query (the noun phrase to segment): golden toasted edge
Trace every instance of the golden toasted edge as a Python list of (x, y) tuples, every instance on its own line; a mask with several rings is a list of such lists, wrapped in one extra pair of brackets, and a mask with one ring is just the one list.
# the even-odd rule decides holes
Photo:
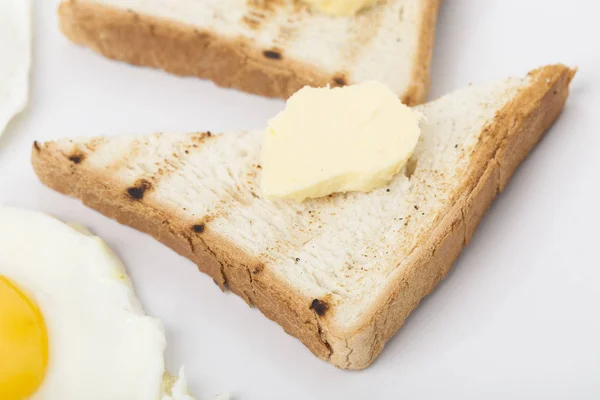
[(41, 181), (55, 190), (80, 199), (87, 205), (120, 222), (149, 234), (197, 264), (198, 268), (212, 277), (221, 288), (227, 287), (283, 327), (285, 331), (301, 340), (315, 355), (341, 368), (354, 369), (365, 369), (378, 355), (387, 341), (402, 325), (409, 314), (446, 274), (464, 246), (470, 238), (483, 215), (499, 191), (503, 189), (517, 166), (560, 114), (568, 94), (568, 85), (575, 71), (562, 66), (550, 66), (534, 71), (530, 75), (534, 83), (496, 115), (494, 122), (484, 130), (491, 140), (485, 141), (477, 150), (477, 159), (466, 178), (461, 196), (447, 215), (436, 227), (426, 242), (413, 254), (410, 266), (394, 276), (387, 292), (352, 332), (341, 332), (330, 324), (328, 299), (311, 299), (303, 296), (277, 277), (260, 263), (211, 231), (209, 224), (199, 227), (196, 221), (182, 220), (143, 197), (134, 199), (126, 194), (131, 188), (119, 187), (119, 182), (107, 183), (105, 178), (86, 168), (85, 160), (79, 155), (61, 154), (52, 142), (43, 144), (35, 142), (32, 151), (32, 164)]
[(410, 312), (417, 307), (421, 299), (431, 292), (440, 280), (445, 277), (464, 246), (470, 241), (478, 224), (496, 196), (505, 188), (514, 171), (559, 116), (568, 96), (569, 84), (577, 71), (561, 65), (552, 65), (533, 71), (528, 75), (533, 83), (519, 93), (516, 98), (497, 113), (492, 123), (485, 127), (483, 137), (475, 151), (475, 159), (471, 161), (460, 194), (443, 218), (426, 237), (422, 244), (410, 256), (409, 265), (391, 276), (388, 288), (353, 331), (345, 333), (346, 346), (353, 349), (350, 359), (339, 360), (334, 350), (330, 361), (338, 366), (343, 362), (347, 363), (344, 368), (361, 369), (370, 365), (383, 349), (384, 345), (404, 323)]
[[(345, 79), (324, 72), (301, 61), (288, 58), (282, 49), (257, 48), (252, 42), (243, 39), (233, 40), (221, 37), (210, 31), (205, 31), (171, 21), (90, 2), (74, 0), (63, 0), (58, 11), (60, 28), (64, 35), (75, 43), (88, 47), (106, 57), (136, 65), (159, 68), (177, 75), (194, 76), (211, 80), (220, 86), (233, 88), (268, 97), (287, 98), (305, 85), (321, 87), (326, 85), (339, 86), (345, 84)], [(416, 105), (426, 98), (429, 85), (429, 66), (435, 33), (435, 22), (439, 6), (439, 0), (423, 0), (428, 3), (424, 9), (416, 64), (411, 85), (401, 97), (405, 104)]]
[(415, 57), (414, 68), (412, 74), (412, 81), (402, 99), (403, 103), (411, 106), (423, 103), (427, 100), (431, 82), (430, 72), (436, 32), (437, 20), (440, 8), (443, 0), (424, 0), (423, 12), (421, 16), (420, 27), (420, 31), (418, 40), (417, 53)]

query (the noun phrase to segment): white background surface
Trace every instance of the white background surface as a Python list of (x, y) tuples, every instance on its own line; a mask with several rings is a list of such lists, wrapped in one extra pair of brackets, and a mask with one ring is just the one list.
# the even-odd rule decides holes
[(306, 348), (236, 296), (222, 293), (210, 278), (197, 272), (195, 266), (147, 236), (112, 221), (72, 200), (41, 186), (28, 164), (31, 141), (83, 135), (262, 128), (284, 103), (215, 87), (211, 83), (113, 62), (69, 43), (58, 33), (54, 1), (37, 0), (35, 14), (35, 36), (31, 99), (28, 109), (13, 122), (0, 142), (0, 202), (49, 212), (67, 220), (78, 220), (106, 239), (125, 262), (147, 311), (165, 321), (169, 344), (167, 358), (172, 371), (185, 363), (194, 395), (203, 400), (222, 390), (231, 390), (238, 400), (288, 399), (528, 399), (600, 399), (600, 262), (597, 256), (600, 220), (600, 108), (599, 3), (591, 0), (552, 1), (548, 0), (446, 0), (441, 12), (433, 65), (432, 98), (472, 82), (522, 75), (531, 68), (557, 61), (580, 67), (563, 116), (517, 172), (507, 190), (499, 197), (448, 278), (423, 302), (369, 370), (354, 372), (341, 371), (315, 358)]

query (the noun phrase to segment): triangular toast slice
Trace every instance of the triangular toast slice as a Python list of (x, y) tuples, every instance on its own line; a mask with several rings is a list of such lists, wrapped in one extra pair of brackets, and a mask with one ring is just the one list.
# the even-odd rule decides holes
[(192, 75), (213, 80), (218, 85), (235, 88), (265, 96), (288, 97), (305, 85), (318, 86), (340, 86), (374, 80), (386, 83), (408, 106), (425, 102), (429, 86), (429, 69), (435, 35), (436, 21), (441, 0), (382, 0), (353, 16), (333, 16), (312, 10), (301, 0), (146, 0), (142, 1), (102, 0), (63, 0), (58, 11), (61, 31), (73, 42), (84, 45), (108, 57), (138, 65), (160, 68), (179, 75)]
[(33, 145), (33, 165), (41, 181), (57, 191), (82, 199), (84, 203), (110, 217), (150, 234), (197, 264), (202, 271), (210, 275), (222, 288), (226, 286), (302, 341), (316, 355), (341, 368), (360, 369), (368, 366), (421, 300), (443, 278), (469, 239), (492, 200), (506, 185), (512, 173), (561, 112), (575, 71), (557, 64), (536, 70), (524, 77), (463, 89), (417, 108), (423, 114), (421, 139), (408, 165), (387, 186), (368, 193), (339, 194), (302, 203), (285, 200), (271, 200), (261, 197), (259, 153), (262, 131), (218, 135), (202, 133), (67, 139)]

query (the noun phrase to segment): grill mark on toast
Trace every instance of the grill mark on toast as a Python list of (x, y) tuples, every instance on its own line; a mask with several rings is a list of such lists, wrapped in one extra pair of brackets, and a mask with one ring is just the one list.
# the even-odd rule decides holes
[[(67, 150), (68, 149), (61, 150), (60, 153), (70, 161), (74, 167), (82, 163), (90, 156), (96, 152), (106, 142), (106, 138), (93, 138), (85, 143), (79, 143), (69, 140), (71, 148)], [(41, 151), (41, 146), (38, 142), (34, 142), (34, 147), (37, 151)], [(48, 143), (43, 143), (44, 148), (48, 148)]]
[[(153, 192), (158, 196), (161, 192), (161, 184), (165, 179), (181, 170), (186, 163), (188, 157), (192, 157), (203, 148), (207, 141), (217, 137), (208, 131), (183, 135), (176, 141), (169, 143), (168, 146), (155, 148), (160, 142), (162, 134), (157, 134), (145, 139), (135, 155), (141, 158), (154, 157), (153, 151), (160, 151), (163, 158), (158, 160), (154, 163), (144, 167), (152, 169), (142, 173), (133, 186), (126, 189), (126, 194), (129, 200), (142, 202), (149, 192)], [(189, 232), (182, 232), (173, 226), (170, 218), (158, 209), (154, 209), (162, 218), (162, 225), (174, 237), (184, 238), (189, 252), (194, 253), (197, 245), (212, 253), (212, 251), (201, 235), (206, 231), (208, 223), (213, 219), (207, 216), (195, 223), (190, 224)], [(224, 267), (219, 261), (219, 276), (216, 282), (222, 289), (228, 284), (224, 271)], [(135, 164), (135, 160), (131, 161)]]
[(186, 158), (195, 152), (199, 151), (205, 143), (213, 137), (212, 133), (209, 131), (187, 135), (184, 140), (177, 143), (174, 146), (168, 157), (167, 157), (158, 165), (157, 173), (152, 178), (158, 186), (161, 180), (178, 171), (185, 162)]
[(287, 16), (285, 23), (279, 24), (277, 33), (273, 41), (272, 49), (263, 50), (263, 56), (268, 59), (275, 60), (281, 60), (283, 57), (283, 51), (295, 37), (298, 30), (298, 26), (304, 15), (307, 14), (308, 7), (300, 0), (292, 0), (291, 2), (287, 0), (247, 0), (248, 12), (241, 19), (242, 24), (254, 31), (259, 31), (272, 19), (278, 14), (283, 13)]
[(277, 13), (277, 11), (285, 5), (286, 0), (247, 0), (247, 4), (248, 10), (247, 14), (243, 16), (241, 22), (247, 27), (255, 31), (259, 31), (265, 24), (270, 19)]
[(242, 17), (242, 24), (248, 27), (253, 30), (257, 30), (261, 27), (262, 20), (249, 15), (246, 15)]
[[(182, 159), (192, 152), (200, 148), (205, 141), (212, 137), (211, 132), (204, 132), (202, 133), (196, 133), (184, 136), (184, 139), (173, 144), (172, 148), (168, 149), (168, 155), (161, 160), (157, 160), (153, 166), (153, 170), (138, 176), (133, 186), (126, 189), (126, 193), (130, 199), (142, 201), (147, 192), (157, 189), (162, 180), (178, 170), (183, 163)], [(144, 141), (135, 140), (130, 148), (128, 155), (120, 158), (125, 159), (127, 164), (136, 164), (135, 157), (145, 157), (147, 151), (151, 151), (150, 144), (150, 139), (160, 141), (161, 133), (159, 133), (143, 140)], [(119, 163), (111, 165), (111, 169), (120, 169), (122, 164)], [(145, 152), (141, 150), (148, 150)]]
[(125, 167), (131, 162), (135, 159), (140, 152), (141, 139), (134, 139), (130, 144), (127, 152), (116, 157), (111, 161), (108, 162), (104, 169), (108, 172), (115, 173), (119, 171)]
[(79, 164), (83, 162), (87, 157), (93, 154), (105, 144), (107, 140), (103, 137), (97, 137), (89, 140), (87, 143), (76, 145), (74, 150), (68, 158), (75, 164)]
[[(218, 193), (218, 200), (200, 215), (186, 208), (182, 210), (188, 220), (194, 221), (189, 224), (189, 235), (200, 238), (210, 227), (210, 222), (218, 218), (227, 218), (231, 209), (239, 205), (245, 207), (256, 198), (256, 171), (260, 171), (260, 166), (256, 160), (251, 168), (246, 168), (241, 176), (225, 163), (221, 167), (230, 176), (224, 180), (230, 180), (233, 184), (231, 188)], [(156, 191), (160, 194), (162, 182), (170, 176), (177, 176), (177, 180), (183, 179), (185, 181), (190, 180), (198, 182), (202, 185), (206, 180), (206, 174), (201, 173), (203, 169), (203, 164), (197, 153), (202, 149), (207, 140), (217, 139), (220, 135), (215, 136), (210, 132), (187, 135), (186, 139), (173, 143), (171, 148), (164, 150), (169, 152), (169, 156), (155, 164), (155, 173), (144, 177), (157, 187)], [(189, 187), (192, 192), (194, 187)]]

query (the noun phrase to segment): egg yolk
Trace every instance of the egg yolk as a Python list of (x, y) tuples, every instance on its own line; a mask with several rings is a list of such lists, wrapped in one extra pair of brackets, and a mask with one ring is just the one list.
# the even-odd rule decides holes
[(35, 393), (42, 383), (46, 372), (48, 360), (48, 341), (46, 325), (37, 304), (6, 277), (0, 276), (0, 399), (7, 400), (23, 400)]

